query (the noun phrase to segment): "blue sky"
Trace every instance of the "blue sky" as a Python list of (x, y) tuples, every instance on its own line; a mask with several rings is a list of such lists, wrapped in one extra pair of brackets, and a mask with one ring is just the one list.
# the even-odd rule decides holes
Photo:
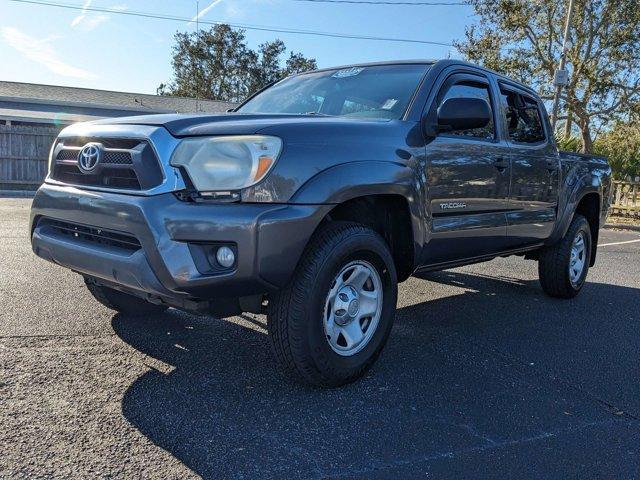
[[(158, 84), (171, 78), (171, 49), (175, 31), (195, 30), (195, 23), (168, 21), (20, 3), (0, 0), (0, 80), (40, 83), (146, 93), (154, 93)], [(328, 31), (348, 34), (416, 39), (448, 43), (463, 36), (465, 26), (474, 22), (475, 18), (469, 6), (419, 6), (313, 3), (287, 0), (199, 0), (203, 20), (286, 28)], [(458, 57), (454, 48), (442, 46), (321, 37), (247, 30), (248, 45), (254, 48), (265, 41), (280, 37), (290, 49), (316, 58), (321, 67), (359, 62), (409, 58), (429, 58)], [(114, 9), (132, 12), (147, 12), (193, 18), (196, 12), (196, 0), (59, 0), (63, 4)]]

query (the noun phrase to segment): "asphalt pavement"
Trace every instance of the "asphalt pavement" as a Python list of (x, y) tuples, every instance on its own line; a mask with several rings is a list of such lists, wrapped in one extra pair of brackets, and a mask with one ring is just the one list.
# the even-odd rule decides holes
[(363, 380), (333, 391), (312, 389), (285, 382), (273, 367), (263, 316), (247, 315), (222, 320), (174, 311), (153, 318), (133, 319), (118, 315), (95, 302), (84, 287), (80, 276), (34, 257), (28, 241), (29, 199), (0, 198), (0, 478), (401, 478), (639, 478), (640, 472), (640, 232), (602, 230), (597, 261), (580, 296), (567, 302), (544, 296), (537, 281), (537, 263), (513, 257), (412, 278), (400, 286), (398, 318), (381, 359)]

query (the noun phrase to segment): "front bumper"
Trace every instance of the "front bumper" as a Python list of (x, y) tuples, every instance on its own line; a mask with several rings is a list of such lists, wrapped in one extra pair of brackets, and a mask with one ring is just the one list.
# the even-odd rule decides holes
[[(265, 293), (281, 288), (288, 282), (311, 235), (329, 209), (328, 205), (238, 204), (184, 203), (170, 193), (151, 196), (141, 196), (83, 190), (73, 187), (44, 184), (37, 192), (32, 205), (31, 217), (32, 249), (38, 256), (90, 277), (142, 294), (173, 300), (174, 305), (189, 299), (235, 298)], [(43, 227), (42, 219), (52, 219), (131, 235), (137, 239), (141, 248), (134, 252), (124, 252), (108, 245), (86, 243), (69, 236), (58, 235)], [(228, 242), (237, 245), (237, 263), (231, 271), (214, 274), (200, 273), (188, 245)]]

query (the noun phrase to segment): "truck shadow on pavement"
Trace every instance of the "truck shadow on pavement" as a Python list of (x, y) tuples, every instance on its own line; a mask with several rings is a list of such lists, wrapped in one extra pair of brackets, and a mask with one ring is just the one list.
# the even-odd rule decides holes
[[(612, 327), (612, 318), (632, 319), (640, 309), (640, 291), (625, 287), (590, 282), (577, 300), (565, 301), (546, 298), (536, 282), (448, 271), (429, 274), (411, 281), (426, 292), (432, 287), (427, 280), (466, 288), (460, 293), (400, 308), (389, 343), (377, 365), (363, 380), (340, 389), (318, 390), (287, 383), (273, 368), (264, 317), (245, 316), (228, 321), (194, 316), (173, 310), (157, 318), (131, 319), (116, 315), (111, 322), (115, 331), (128, 344), (158, 361), (149, 361), (151, 369), (132, 384), (121, 401), (123, 414), (138, 430), (204, 478), (254, 478), (385, 477), (396, 472), (405, 477), (428, 471), (455, 478), (464, 473), (462, 458), (500, 470), (500, 463), (489, 452), (550, 444), (566, 435), (585, 435), (590, 429), (617, 428), (640, 413), (634, 382), (628, 381), (637, 360), (637, 325), (631, 321)], [(596, 461), (584, 444), (574, 451), (548, 452), (537, 460), (536, 476), (577, 475), (576, 460), (590, 476), (636, 465), (639, 459), (619, 457)], [(614, 416), (605, 402), (626, 412)], [(502, 465), (507, 477), (513, 465)]]

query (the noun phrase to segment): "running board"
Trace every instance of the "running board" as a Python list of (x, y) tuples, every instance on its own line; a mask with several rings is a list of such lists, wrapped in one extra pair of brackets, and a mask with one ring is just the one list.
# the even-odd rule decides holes
[(543, 242), (538, 244), (532, 245), (490, 254), (486, 255), (448, 262), (443, 262), (435, 264), (421, 266), (414, 270), (413, 274), (442, 270), (489, 261), (494, 259), (497, 257), (506, 257), (526, 253), (537, 249), (543, 246)]

